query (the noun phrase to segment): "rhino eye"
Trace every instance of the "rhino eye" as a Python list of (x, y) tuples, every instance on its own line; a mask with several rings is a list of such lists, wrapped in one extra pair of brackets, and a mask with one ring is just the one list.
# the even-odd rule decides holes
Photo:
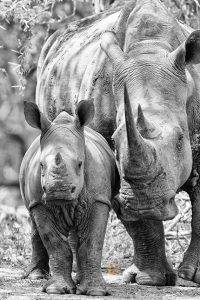
[(46, 175), (44, 173), (44, 165), (41, 161), (40, 163), (41, 171), (41, 176), (42, 176)]

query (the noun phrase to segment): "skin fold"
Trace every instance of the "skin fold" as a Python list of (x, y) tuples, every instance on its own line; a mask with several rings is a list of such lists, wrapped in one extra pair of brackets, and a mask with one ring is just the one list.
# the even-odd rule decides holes
[[(62, 294), (67, 293), (74, 294), (103, 295), (107, 294), (105, 283), (101, 273), (101, 260), (103, 244), (111, 200), (117, 194), (117, 171), (113, 154), (105, 139), (93, 130), (85, 126), (90, 122), (94, 115), (94, 108), (93, 101), (88, 100), (78, 103), (75, 118), (64, 112), (60, 113), (56, 119), (52, 122), (40, 112), (36, 104), (29, 102), (25, 103), (25, 117), (30, 126), (41, 129), (41, 135), (32, 144), (28, 150), (22, 162), (20, 173), (20, 186), (23, 199), (30, 214), (31, 222), (32, 261), (28, 270), (24, 276), (33, 279), (48, 277), (50, 270), (51, 276), (43, 287), (43, 291), (52, 294)], [(73, 252), (76, 258), (78, 268), (75, 283), (71, 275), (72, 271)]]
[(129, 0), (122, 10), (82, 27), (81, 23), (62, 32), (56, 32), (45, 44), (38, 64), (38, 83), (36, 93), (36, 101), (42, 112), (52, 120), (64, 109), (74, 114), (74, 104), (89, 97), (94, 98), (95, 116), (89, 126), (102, 134), (115, 151), (116, 159), (120, 174), (120, 192), (111, 204), (133, 240), (134, 248), (134, 263), (124, 274), (124, 281), (155, 285), (175, 284), (175, 275), (166, 258), (164, 244), (164, 234), (162, 221), (172, 219), (178, 212), (174, 199), (177, 192), (183, 190), (188, 192), (192, 203), (192, 237), (190, 245), (179, 268), (178, 275), (186, 279), (200, 283), (199, 264), (200, 229), (199, 224), (199, 140), (200, 118), (199, 110), (200, 96), (200, 33), (177, 21), (159, 0)]

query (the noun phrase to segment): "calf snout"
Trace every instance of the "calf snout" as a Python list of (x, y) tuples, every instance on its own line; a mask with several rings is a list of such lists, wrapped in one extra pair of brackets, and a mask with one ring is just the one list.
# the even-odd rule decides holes
[(74, 184), (70, 183), (63, 183), (63, 180), (54, 180), (54, 182), (50, 184), (48, 182), (47, 184), (42, 186), (44, 194), (43, 198), (47, 201), (60, 200), (62, 200), (71, 201), (76, 199), (76, 187)]

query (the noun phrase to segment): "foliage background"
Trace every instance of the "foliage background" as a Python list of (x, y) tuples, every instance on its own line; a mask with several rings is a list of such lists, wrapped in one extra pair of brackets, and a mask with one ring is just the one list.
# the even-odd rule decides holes
[[(21, 161), (27, 148), (38, 132), (31, 130), (25, 122), (23, 114), (23, 100), (34, 101), (35, 97), (36, 75), (37, 62), (42, 46), (49, 35), (57, 29), (70, 23), (103, 11), (112, 7), (120, 6), (126, 1), (114, 0), (20, 0), (0, 0), (0, 7), (0, 229), (1, 233), (0, 242), (0, 263), (25, 267), (30, 259), (30, 230), (27, 213), (22, 204), (18, 184), (18, 174)], [(112, 211), (108, 223), (103, 255), (103, 265), (111, 272), (117, 272), (129, 264), (133, 253), (133, 248), (129, 238), (123, 226)], [(190, 223), (191, 213), (188, 195), (182, 194), (177, 196), (177, 202), (181, 212), (176, 219), (165, 224), (166, 234), (166, 244), (168, 256), (173, 260), (173, 265), (177, 267), (185, 250), (189, 243), (190, 235)], [(181, 20), (196, 29), (200, 27), (199, 11), (200, 7), (200, 0), (162, 0), (177, 19)]]

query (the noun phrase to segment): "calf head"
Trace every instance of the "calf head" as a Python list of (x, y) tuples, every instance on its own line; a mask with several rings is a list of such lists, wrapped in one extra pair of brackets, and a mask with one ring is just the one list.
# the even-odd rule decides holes
[(130, 51), (123, 53), (113, 32), (107, 32), (103, 34), (101, 45), (113, 64), (114, 68), (114, 82), (113, 87), (117, 110), (117, 128), (113, 136), (116, 147), (116, 154), (120, 169), (121, 181), (119, 200), (123, 217), (129, 220), (136, 220), (140, 218), (147, 218), (165, 220), (173, 218), (177, 213), (177, 209), (174, 199), (176, 192), (185, 182), (190, 175), (192, 164), (192, 159), (188, 128), (186, 108), (187, 102), (192, 92), (192, 86), (191, 77), (186, 69), (187, 65), (200, 63), (200, 31), (194, 31), (186, 41), (175, 50), (170, 53), (170, 45), (164, 45), (157, 40), (146, 40), (137, 42), (136, 45), (129, 46)]
[(85, 153), (84, 130), (84, 126), (92, 120), (94, 113), (94, 106), (92, 100), (86, 100), (79, 103), (76, 110), (76, 114), (75, 118), (64, 112), (60, 113), (53, 122), (52, 122), (40, 112), (36, 104), (29, 102), (25, 102), (25, 117), (27, 122), (32, 126), (41, 130), (41, 137), (40, 141), (41, 151), (40, 159), (41, 173), (41, 184), (43, 191), (43, 199), (47, 202), (55, 201), (59, 200), (72, 201), (76, 200), (84, 187), (84, 173)]

